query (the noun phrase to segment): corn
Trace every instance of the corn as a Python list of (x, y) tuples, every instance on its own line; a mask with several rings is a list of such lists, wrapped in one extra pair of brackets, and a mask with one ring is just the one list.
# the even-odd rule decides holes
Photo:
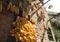
[(19, 10), (16, 6), (15, 9), (15, 14), (19, 14)]
[(48, 30), (48, 26), (46, 24), (44, 27), (45, 30)]
[(21, 8), (22, 8), (22, 6), (21, 2), (19, 2), (18, 7)]
[(28, 19), (28, 17), (27, 13), (23, 12), (23, 17), (27, 19)]
[(0, 3), (0, 12), (2, 12), (2, 7), (3, 9), (2, 3)]
[(32, 17), (30, 20), (34, 25), (36, 22), (35, 18)]
[(12, 4), (11, 2), (10, 2), (7, 7), (7, 11), (8, 10), (11, 8)]
[(34, 12), (34, 10), (38, 10), (37, 9), (35, 6), (35, 5), (32, 7)]
[[(37, 34), (36, 31), (30, 22), (24, 18), (22, 18), (18, 17), (16, 21), (17, 24), (17, 22), (22, 24), (19, 25), (19, 27), (16, 26), (16, 27), (13, 32), (13, 29), (11, 33), (14, 34), (15, 38), (16, 38), (16, 42), (19, 40), (21, 40), (23, 42), (35, 42), (37, 38)], [(19, 29), (18, 33), (17, 31)], [(17, 33), (13, 33), (14, 32), (15, 32)], [(20, 22), (19, 21), (20, 18)], [(18, 34), (20, 35), (17, 35)]]
[(27, 8), (27, 15), (30, 11), (31, 12), (30, 8)]

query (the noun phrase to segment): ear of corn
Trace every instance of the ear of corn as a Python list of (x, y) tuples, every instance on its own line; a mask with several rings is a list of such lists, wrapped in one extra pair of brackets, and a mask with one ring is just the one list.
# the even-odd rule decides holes
[(10, 2), (7, 7), (7, 11), (8, 10), (11, 8), (12, 4), (11, 2)]
[(19, 8), (15, 7), (15, 13), (18, 14), (19, 14)]
[(30, 20), (34, 25), (36, 22), (37, 22), (35, 18), (32, 17)]
[(21, 8), (22, 8), (22, 6), (21, 2), (19, 2), (18, 7)]
[(28, 17), (27, 13), (23, 12), (23, 17), (27, 19), (28, 19)]
[(2, 7), (3, 9), (2, 3), (0, 3), (0, 12), (2, 12)]
[(30, 8), (27, 8), (27, 15), (30, 11)]
[(14, 12), (14, 7), (16, 6), (11, 6), (10, 10), (13, 14)]
[(48, 30), (48, 26), (46, 25), (44, 25), (44, 29), (47, 30)]

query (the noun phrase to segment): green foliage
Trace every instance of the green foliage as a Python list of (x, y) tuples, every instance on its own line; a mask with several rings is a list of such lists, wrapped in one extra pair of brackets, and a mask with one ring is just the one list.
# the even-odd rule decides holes
[(60, 39), (60, 21), (59, 21), (56, 19), (52, 19), (51, 22), (52, 28), (54, 32), (56, 39), (56, 40)]

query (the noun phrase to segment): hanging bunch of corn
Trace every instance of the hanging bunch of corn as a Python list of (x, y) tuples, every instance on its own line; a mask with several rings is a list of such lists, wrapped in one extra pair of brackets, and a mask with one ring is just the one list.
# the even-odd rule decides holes
[(19, 15), (14, 23), (13, 21), (13, 26), (16, 26), (15, 29), (14, 28), (11, 32), (13, 37), (14, 36), (16, 39), (16, 41), (20, 40), (22, 42), (35, 42), (37, 38), (36, 30), (35, 30), (33, 26), (29, 21), (24, 18), (20, 18)]

